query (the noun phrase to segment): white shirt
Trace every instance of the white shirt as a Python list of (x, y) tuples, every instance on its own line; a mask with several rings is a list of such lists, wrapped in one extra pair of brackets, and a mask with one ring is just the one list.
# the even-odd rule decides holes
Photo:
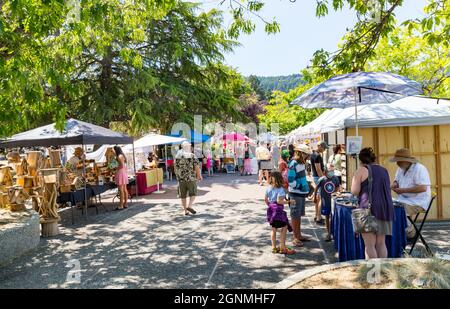
[(407, 171), (406, 173), (399, 167), (396, 173), (395, 179), (398, 183), (400, 188), (410, 188), (423, 185), (427, 186), (426, 192), (416, 193), (409, 193), (399, 194), (397, 198), (398, 201), (412, 206), (419, 206), (425, 209), (428, 209), (431, 198), (431, 188), (430, 190), (431, 183), (429, 174), (425, 166), (419, 163), (413, 163)]
[(270, 152), (267, 148), (263, 146), (260, 146), (256, 148), (256, 158), (259, 160), (270, 160)]

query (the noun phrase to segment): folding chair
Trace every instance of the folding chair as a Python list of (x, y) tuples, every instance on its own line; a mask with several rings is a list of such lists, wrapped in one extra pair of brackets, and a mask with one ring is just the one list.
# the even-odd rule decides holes
[[(425, 247), (428, 253), (433, 256), (434, 255), (432, 251), (423, 237), (421, 233), (423, 226), (426, 221), (429, 212), (434, 201), (436, 197), (436, 193), (433, 193), (432, 196), (428, 209), (426, 211), (422, 211), (416, 214), (415, 218), (413, 220), (412, 218), (408, 216), (407, 218), (411, 223), (414, 228), (416, 233), (413, 239), (410, 251), (409, 250), (409, 255), (411, 255), (416, 244), (419, 238)], [(422, 220), (419, 228), (417, 228), (416, 223), (418, 218), (420, 214), (424, 214), (424, 216)]]

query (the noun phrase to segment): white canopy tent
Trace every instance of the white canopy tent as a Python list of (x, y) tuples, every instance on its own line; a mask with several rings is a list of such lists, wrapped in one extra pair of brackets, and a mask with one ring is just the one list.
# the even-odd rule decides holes
[[(145, 163), (146, 159), (146, 154), (150, 152), (154, 146), (176, 144), (180, 144), (184, 141), (187, 141), (187, 139), (182, 137), (176, 137), (150, 133), (135, 141), (134, 143), (135, 153), (134, 152), (135, 159), (138, 169), (142, 168)], [(123, 152), (132, 154), (132, 148), (127, 145), (123, 148)], [(167, 146), (165, 149), (165, 157), (166, 173), (168, 179), (169, 177), (169, 173), (167, 169)]]
[[(450, 124), (450, 100), (421, 97), (407, 97), (388, 104), (381, 104), (358, 106), (358, 120), (360, 128), (379, 127), (408, 126), (420, 126), (446, 124)], [(293, 140), (297, 136), (314, 133), (318, 134), (332, 132), (355, 126), (354, 113), (354, 107), (350, 107), (343, 109), (337, 108), (331, 109), (326, 111), (310, 123), (291, 132), (289, 135)]]
[[(430, 98), (420, 97), (407, 97), (394, 102), (390, 104), (381, 104), (362, 106), (360, 107), (358, 120), (360, 128), (384, 127), (407, 126), (422, 126), (450, 124), (450, 100), (440, 99), (438, 100)], [(347, 128), (355, 127), (355, 121), (353, 117), (353, 108), (341, 109), (332, 117), (323, 121), (319, 124), (318, 131), (321, 133), (331, 132)]]

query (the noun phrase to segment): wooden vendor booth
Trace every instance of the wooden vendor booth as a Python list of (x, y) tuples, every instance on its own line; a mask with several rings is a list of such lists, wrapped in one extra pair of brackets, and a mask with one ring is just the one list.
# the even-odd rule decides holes
[[(397, 149), (406, 147), (410, 149), (412, 153), (428, 169), (432, 183), (431, 190), (437, 193), (437, 199), (430, 211), (430, 218), (436, 220), (450, 220), (450, 180), (447, 176), (450, 172), (450, 100), (434, 99), (422, 97), (408, 97), (389, 104), (366, 105), (358, 107), (359, 136), (362, 136), (363, 147), (372, 147), (377, 155), (378, 162), (388, 170), (392, 181), (398, 166), (388, 161)], [(344, 132), (346, 136), (355, 136), (354, 107), (345, 109), (335, 109), (319, 127), (324, 139), (330, 144), (339, 139), (336, 132)], [(356, 167), (356, 160), (347, 156), (347, 182), (351, 183), (351, 178)]]
[(70, 201), (72, 206), (78, 203), (84, 203), (84, 211), (87, 216), (88, 199), (115, 187), (114, 180), (115, 167), (116, 168), (114, 151), (110, 147), (106, 153), (106, 162), (102, 163), (87, 159), (82, 153), (86, 145), (99, 145), (130, 144), (134, 142), (132, 138), (105, 128), (73, 119), (68, 119), (62, 133), (52, 124), (14, 135), (8, 139), (0, 142), (0, 148), (40, 147), (44, 150), (48, 147), (71, 145), (80, 145), (78, 155), (73, 155), (75, 160), (64, 164), (62, 157), (62, 149), (48, 148), (48, 154), (46, 158), (43, 151), (31, 151), (26, 152), (26, 157), (22, 158), (18, 152), (10, 152), (9, 167), (2, 167), (0, 175), (1, 199), (0, 207), (8, 205), (11, 210), (21, 207), (12, 205), (22, 205), (26, 199), (32, 199), (34, 209), (40, 213), (43, 237), (57, 234), (58, 210), (58, 205)]

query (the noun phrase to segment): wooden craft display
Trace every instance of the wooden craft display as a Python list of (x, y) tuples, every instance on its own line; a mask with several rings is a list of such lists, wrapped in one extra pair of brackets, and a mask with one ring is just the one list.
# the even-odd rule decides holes
[(8, 163), (20, 163), (20, 159), (21, 159), (19, 152), (15, 151), (12, 151), (7, 154)]
[(38, 168), (42, 167), (41, 166), (42, 157), (42, 153), (38, 151), (31, 151), (27, 153), (28, 173), (31, 176), (37, 176)]
[(12, 186), (13, 184), (13, 177), (12, 177), (10, 168), (7, 166), (3, 166), (5, 167), (0, 167), (0, 185), (8, 186)]
[(3, 192), (0, 192), (0, 208), (5, 208), (7, 207), (9, 202), (8, 198), (8, 194)]
[(7, 207), (12, 211), (21, 211), (26, 210), (25, 203), (25, 201), (29, 198), (28, 194), (24, 192), (22, 187), (18, 186), (12, 186), (8, 188), (7, 201)]
[(14, 167), (16, 174), (16, 176), (22, 176), (27, 174), (28, 172), (28, 164), (26, 160), (27, 159), (22, 159), (21, 163), (16, 163), (15, 162)]
[(50, 167), (53, 168), (61, 167), (62, 166), (61, 157), (61, 151), (59, 150), (49, 150)]
[(41, 169), (40, 171), (42, 175), (44, 183), (45, 184), (56, 184), (58, 183), (58, 179), (59, 169), (57, 168), (48, 168), (46, 169)]

